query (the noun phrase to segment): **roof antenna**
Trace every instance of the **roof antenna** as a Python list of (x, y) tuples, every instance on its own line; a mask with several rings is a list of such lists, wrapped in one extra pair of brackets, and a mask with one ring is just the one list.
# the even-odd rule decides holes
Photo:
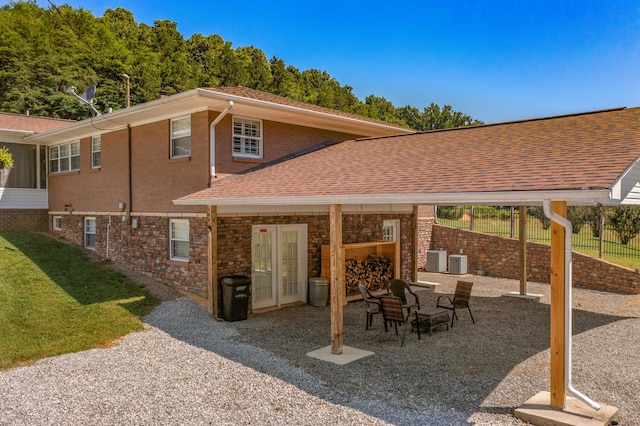
[(93, 99), (95, 95), (96, 89), (96, 85), (92, 85), (81, 95), (77, 95), (75, 91), (77, 87), (73, 86), (69, 87), (66, 91), (66, 93), (72, 94), (80, 100), (80, 104), (85, 104), (89, 106), (92, 116), (101, 116), (101, 114), (94, 106), (94, 101)]

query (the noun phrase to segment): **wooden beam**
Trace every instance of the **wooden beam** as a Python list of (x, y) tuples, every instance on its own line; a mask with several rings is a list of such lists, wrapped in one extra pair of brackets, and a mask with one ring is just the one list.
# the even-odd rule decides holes
[[(560, 225), (552, 221), (551, 226), (551, 275), (550, 279), (551, 287), (550, 328), (550, 405), (555, 408), (562, 409), (566, 401), (565, 377), (566, 373), (564, 364), (565, 352), (565, 268), (565, 229)], [(566, 218), (567, 212), (567, 205), (565, 201), (551, 201), (551, 210), (561, 216)]]
[(331, 354), (341, 354), (343, 351), (343, 305), (346, 298), (346, 292), (344, 278), (344, 259), (342, 259), (342, 206), (338, 204), (334, 204), (330, 206), (330, 271), (331, 278), (330, 283), (331, 318)]
[(526, 248), (527, 235), (526, 218), (526, 206), (519, 206), (519, 261), (520, 283), (520, 295), (527, 295), (527, 271)]
[(218, 260), (217, 251), (217, 206), (208, 206), (208, 255), (207, 259), (208, 281), (208, 287), (207, 310), (215, 319), (219, 316), (218, 301), (218, 287), (217, 283), (218, 279), (217, 260)]

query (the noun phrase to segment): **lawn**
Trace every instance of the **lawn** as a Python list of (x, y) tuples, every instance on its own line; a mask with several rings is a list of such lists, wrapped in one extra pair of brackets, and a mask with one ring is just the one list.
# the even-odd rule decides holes
[(84, 350), (109, 344), (120, 337), (143, 328), (141, 318), (152, 310), (159, 302), (156, 298), (144, 291), (123, 275), (93, 260), (82, 250), (41, 234), (16, 232), (0, 232), (0, 329), (0, 370), (29, 363), (45, 357)]
[[(640, 268), (640, 240), (640, 236), (635, 238), (628, 245), (623, 245), (618, 242), (613, 230), (605, 229), (603, 243), (603, 259), (612, 263), (632, 269)], [(584, 225), (579, 232), (572, 235), (572, 250), (597, 258), (599, 258), (599, 239), (592, 236), (589, 226)], [(491, 218), (476, 218), (474, 222), (474, 231), (496, 235), (508, 238), (511, 237), (510, 226), (510, 221)], [(545, 244), (550, 244), (550, 237), (549, 230), (543, 230), (538, 220), (527, 220), (527, 241)], [(442, 225), (462, 229), (469, 229), (469, 221), (446, 219), (438, 218), (438, 223)], [(516, 220), (513, 234), (513, 238), (518, 238), (518, 224)]]

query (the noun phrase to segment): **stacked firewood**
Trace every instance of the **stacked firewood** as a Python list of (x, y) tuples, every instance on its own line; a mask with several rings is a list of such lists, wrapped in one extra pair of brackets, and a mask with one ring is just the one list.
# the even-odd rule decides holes
[(393, 279), (393, 265), (389, 257), (370, 255), (366, 260), (362, 261), (355, 259), (345, 259), (345, 266), (346, 270), (345, 277), (345, 282), (347, 295), (359, 294), (358, 284), (362, 284), (372, 290), (376, 290), (384, 287), (389, 280)]

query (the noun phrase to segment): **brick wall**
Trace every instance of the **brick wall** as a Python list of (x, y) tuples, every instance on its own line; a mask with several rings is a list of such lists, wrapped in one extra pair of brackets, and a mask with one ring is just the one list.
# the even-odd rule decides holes
[[(234, 216), (218, 218), (218, 273), (220, 277), (228, 275), (251, 275), (251, 233), (252, 225), (308, 224), (308, 258), (307, 273), (308, 277), (320, 276), (321, 264), (321, 246), (330, 243), (329, 228), (329, 215), (315, 215), (283, 216)], [(412, 214), (343, 214), (343, 244), (362, 242), (382, 241), (382, 224), (385, 219), (399, 219), (401, 224), (401, 276), (407, 279), (412, 279), (413, 269), (412, 249), (413, 245)], [(218, 293), (222, 298), (222, 288)]]
[[(51, 231), (80, 246), (84, 246), (84, 217), (96, 217), (96, 254), (123, 265), (132, 270), (182, 291), (204, 298), (208, 297), (207, 260), (208, 253), (207, 240), (207, 220), (203, 217), (189, 217), (190, 250), (188, 263), (169, 259), (169, 216), (132, 216), (139, 219), (139, 228), (133, 229), (130, 222), (123, 222), (120, 215), (112, 215), (110, 222), (108, 215), (75, 215), (62, 215), (62, 231)], [(107, 248), (107, 231), (109, 235), (109, 243)]]
[[(519, 279), (519, 241), (515, 239), (504, 238), (470, 231), (434, 225), (429, 248), (436, 249), (443, 248), (450, 254), (458, 254), (461, 248), (467, 256), (468, 272), (474, 274), (478, 270), (483, 270), (490, 276), (515, 279)], [(640, 294), (640, 274), (628, 268), (621, 267), (599, 259), (573, 252), (572, 259), (573, 285), (579, 287), (635, 294)], [(532, 281), (549, 282), (550, 278), (550, 246), (536, 243), (528, 242), (526, 247), (527, 253), (527, 279)]]
[[(97, 230), (95, 252), (102, 256), (179, 290), (204, 298), (208, 296), (207, 260), (208, 252), (207, 218), (189, 217), (190, 231), (190, 262), (171, 261), (169, 257), (169, 217), (160, 215), (131, 216), (139, 219), (139, 228), (133, 229), (130, 222), (123, 222), (118, 214), (112, 215), (110, 223), (108, 215), (63, 214), (61, 218), (63, 231), (51, 231), (80, 246), (84, 246), (84, 217), (95, 217)], [(308, 277), (319, 276), (321, 265), (321, 246), (329, 243), (329, 232), (328, 215), (310, 215), (284, 216), (218, 216), (218, 276), (251, 274), (251, 237), (252, 225), (308, 224)], [(413, 245), (412, 214), (344, 214), (343, 219), (343, 243), (369, 242), (382, 240), (382, 222), (387, 219), (399, 219), (401, 224), (401, 276), (407, 279), (413, 279), (413, 258), (411, 253)], [(109, 233), (109, 245), (107, 248), (107, 228)], [(218, 293), (222, 298), (222, 288)], [(52, 214), (49, 221), (51, 227)]]
[(31, 232), (46, 231), (48, 228), (48, 211), (45, 209), (0, 209), (0, 231), (33, 231)]

